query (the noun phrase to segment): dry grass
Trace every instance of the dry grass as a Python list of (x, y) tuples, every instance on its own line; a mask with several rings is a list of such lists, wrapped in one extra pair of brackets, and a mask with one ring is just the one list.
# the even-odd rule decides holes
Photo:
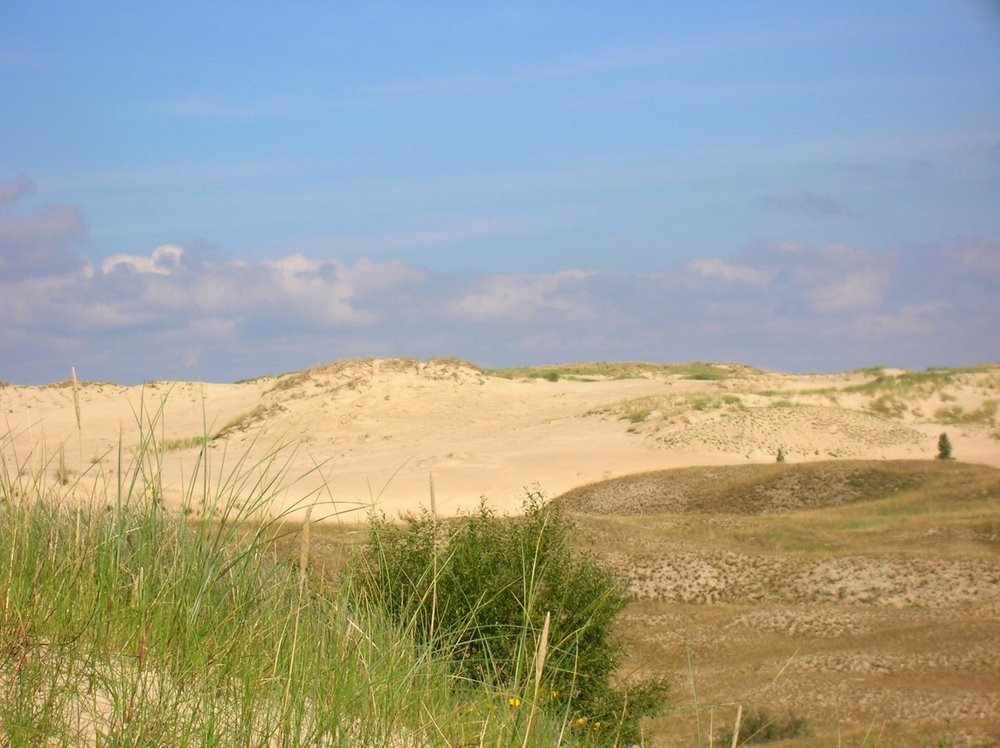
[(995, 745), (1000, 736), (1000, 471), (986, 467), (932, 461), (852, 462), (686, 469), (633, 476), (578, 489), (563, 497), (581, 524), (581, 542), (613, 564), (628, 580), (633, 601), (622, 621), (635, 667), (684, 673), (674, 694), (679, 712), (657, 724), (658, 745), (708, 744), (708, 733), (731, 730), (738, 705), (762, 706), (775, 713), (791, 711), (807, 719), (816, 737), (796, 739), (795, 745), (900, 745), (943, 744)]
[(596, 362), (592, 363), (564, 364), (548, 366), (490, 369), (486, 370), (489, 375), (512, 379), (521, 379), (544, 378), (554, 381), (563, 378), (585, 381), (589, 379), (636, 379), (656, 376), (708, 381), (717, 381), (745, 375), (757, 371), (748, 366), (699, 362), (675, 364), (659, 364), (640, 362)]

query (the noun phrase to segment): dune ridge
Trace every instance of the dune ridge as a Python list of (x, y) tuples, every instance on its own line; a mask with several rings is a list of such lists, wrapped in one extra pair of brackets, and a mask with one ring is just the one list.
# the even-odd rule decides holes
[(78, 434), (70, 381), (35, 387), (8, 385), (0, 390), (0, 411), (16, 448), (49, 460), (61, 447), (68, 470), (78, 476), (101, 466), (111, 470), (119, 439), (126, 447), (139, 436), (138, 420), (158, 413), (158, 433), (169, 445), (163, 468), (167, 500), (175, 500), (202, 443), (207, 439), (210, 452), (265, 454), (281, 443), (295, 445), (289, 472), (304, 474), (321, 464), (322, 470), (297, 486), (302, 496), (322, 486), (325, 499), (345, 507), (377, 504), (391, 516), (426, 503), (429, 474), (434, 474), (439, 511), (450, 513), (473, 507), (483, 495), (502, 507), (518, 505), (524, 486), (537, 485), (551, 496), (602, 479), (663, 468), (775, 462), (778, 452), (793, 462), (848, 458), (933, 459), (938, 435), (947, 430), (960, 460), (1000, 466), (997, 402), (1000, 398), (1000, 365), (913, 373), (884, 369), (813, 375), (788, 375), (735, 364), (592, 363), (491, 371), (457, 359), (369, 359), (339, 361), (279, 376), (265, 376), (232, 384), (152, 381), (138, 387), (82, 381), (79, 392), (83, 428)]

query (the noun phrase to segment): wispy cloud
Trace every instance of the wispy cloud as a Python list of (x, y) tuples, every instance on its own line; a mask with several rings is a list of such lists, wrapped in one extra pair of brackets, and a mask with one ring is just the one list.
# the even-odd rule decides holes
[(150, 256), (138, 256), (126, 254), (115, 254), (105, 259), (101, 265), (101, 272), (105, 274), (111, 273), (120, 268), (125, 268), (137, 273), (145, 274), (168, 275), (180, 266), (184, 252), (183, 248), (172, 245), (165, 245), (155, 249)]
[[(0, 338), (18, 354), (6, 357), (0, 377), (23, 381), (57, 378), (68, 365), (89, 366), (99, 378), (124, 380), (195, 375), (182, 362), (196, 363), (201, 377), (224, 379), (293, 368), (350, 355), (458, 355), (487, 364), (537, 363), (565, 359), (610, 358), (738, 360), (776, 368), (831, 369), (882, 362), (916, 366), (944, 362), (963, 363), (1000, 357), (995, 331), (1000, 322), (993, 295), (1000, 273), (981, 247), (958, 244), (889, 256), (845, 247), (786, 245), (753, 248), (734, 260), (704, 260), (652, 275), (571, 270), (546, 274), (458, 276), (424, 272), (404, 262), (363, 260), (351, 263), (294, 255), (262, 261), (201, 261), (178, 246), (162, 246), (147, 254), (112, 256), (96, 270), (69, 262), (39, 275), (0, 281), (3, 310)], [(909, 284), (922, 278), (923, 292)]]
[(0, 182), (0, 207), (14, 202), (28, 194), (34, 191), (35, 186), (32, 180), (23, 175), (19, 175), (11, 180)]
[(733, 257), (702, 258), (654, 273), (598, 271), (570, 267), (556, 272), (511, 274), (429, 272), (400, 259), (346, 261), (296, 252), (257, 260), (234, 259), (178, 244), (110, 255), (92, 267), (74, 249), (85, 230), (72, 205), (24, 213), (9, 210), (0, 217), (0, 328), (0, 379), (27, 382), (51, 381), (75, 365), (89, 377), (125, 381), (198, 376), (225, 380), (300, 367), (349, 355), (457, 355), (487, 365), (538, 363), (572, 359), (731, 360), (776, 368), (826, 370), (877, 363), (919, 366), (1000, 359), (1000, 312), (994, 296), (1000, 284), (1000, 239), (986, 237), (879, 252), (846, 244), (767, 243), (752, 246)]
[(258, 95), (235, 100), (231, 97), (218, 95), (190, 95), (192, 96), (170, 98), (152, 102), (148, 107), (152, 114), (178, 118), (184, 118), (214, 120), (256, 120), (297, 117), (307, 115), (313, 115), (334, 109), (333, 102), (315, 98), (296, 98), (286, 95)]
[(847, 216), (852, 217), (858, 215), (855, 211), (843, 203), (831, 197), (806, 190), (796, 194), (786, 195), (772, 195), (759, 198), (756, 203), (764, 208), (769, 210), (822, 218)]
[(76, 270), (83, 262), (74, 248), (86, 235), (86, 228), (78, 209), (70, 205), (54, 205), (44, 207), (26, 215), (15, 210), (18, 201), (34, 190), (32, 181), (23, 176), (0, 183), (0, 281), (9, 281), (51, 274), (69, 267)]
[(773, 276), (771, 272), (731, 263), (718, 259), (710, 258), (690, 262), (687, 266), (688, 271), (705, 276), (720, 278), (729, 281), (736, 281), (758, 286), (767, 285)]
[(570, 270), (551, 274), (529, 275), (500, 275), (488, 277), (475, 283), (473, 289), (447, 307), (448, 312), (456, 316), (479, 322), (488, 321), (512, 321), (519, 322), (534, 321), (542, 316), (551, 315), (558, 318), (578, 321), (593, 318), (593, 311), (586, 300), (587, 290), (587, 281), (597, 274), (576, 270)]

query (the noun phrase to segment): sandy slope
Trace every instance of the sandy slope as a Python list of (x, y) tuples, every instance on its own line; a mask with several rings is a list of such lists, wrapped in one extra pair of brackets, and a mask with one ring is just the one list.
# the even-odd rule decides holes
[[(458, 361), (365, 360), (340, 362), (277, 378), (267, 377), (239, 384), (149, 383), (139, 388), (88, 382), (80, 385), (81, 432), (77, 430), (72, 388), (68, 382), (38, 387), (0, 385), (0, 408), (9, 436), (4, 451), (16, 450), (19, 463), (47, 464), (54, 474), (60, 447), (72, 474), (114, 471), (119, 438), (127, 451), (139, 438), (139, 414), (161, 411), (157, 426), (157, 438), (177, 441), (210, 433), (213, 464), (233, 464), (237, 455), (261, 456), (289, 443), (289, 476), (301, 476), (321, 466), (290, 489), (284, 499), (292, 503), (310, 492), (343, 508), (376, 500), (389, 516), (427, 503), (429, 477), (433, 474), (439, 511), (450, 512), (473, 505), (484, 495), (500, 506), (516, 506), (525, 486), (537, 484), (550, 495), (603, 478), (668, 467), (774, 461), (779, 448), (793, 461), (839, 458), (933, 458), (939, 432), (948, 431), (958, 459), (1000, 466), (1000, 444), (994, 403), (1000, 396), (1000, 366), (890, 389), (857, 390), (880, 375), (890, 379), (896, 372), (793, 376), (732, 366), (723, 380), (702, 381), (651, 367), (636, 370), (631, 378), (609, 378), (597, 367), (587, 376), (565, 374), (555, 383), (541, 378), (503, 378)], [(197, 446), (168, 450), (163, 467), (167, 502), (177, 502), (198, 455)]]

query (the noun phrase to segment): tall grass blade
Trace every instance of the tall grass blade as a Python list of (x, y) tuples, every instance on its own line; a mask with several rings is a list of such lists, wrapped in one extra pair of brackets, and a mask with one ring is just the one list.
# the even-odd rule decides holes
[(736, 748), (738, 744), (743, 711), (743, 706), (739, 703), (737, 710), (736, 718), (733, 730), (733, 735), (731, 744), (731, 748)]
[(539, 641), (535, 661), (535, 675), (532, 701), (526, 726), (522, 748), (528, 748), (532, 725), (538, 702), (544, 667), (547, 654), (551, 613), (547, 611)]

